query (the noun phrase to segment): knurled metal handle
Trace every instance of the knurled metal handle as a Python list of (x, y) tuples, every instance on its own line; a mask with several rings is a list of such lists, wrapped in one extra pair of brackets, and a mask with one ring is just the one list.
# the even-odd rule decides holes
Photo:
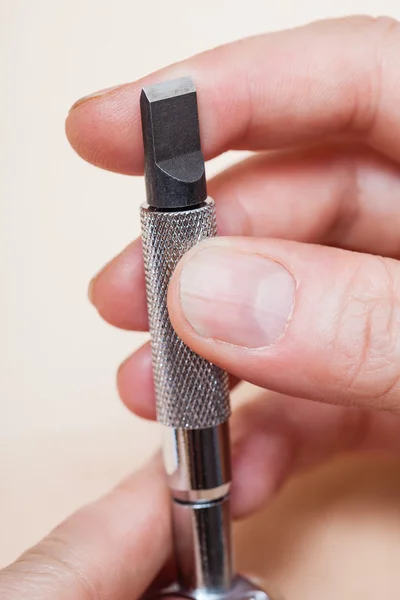
[(223, 370), (202, 358), (188, 348), (176, 334), (170, 322), (167, 306), (167, 292), (170, 278), (179, 260), (189, 249), (202, 240), (216, 235), (216, 223), (214, 202), (209, 198), (201, 207), (179, 212), (164, 212), (152, 209), (145, 205), (141, 206), (141, 220), (147, 296), (157, 410), (157, 420), (163, 424), (174, 428), (197, 429), (213, 427), (226, 421), (230, 415), (228, 376)]

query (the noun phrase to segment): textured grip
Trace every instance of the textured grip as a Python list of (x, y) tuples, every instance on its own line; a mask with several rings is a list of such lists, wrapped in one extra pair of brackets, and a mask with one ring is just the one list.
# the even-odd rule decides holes
[(166, 300), (169, 280), (178, 262), (185, 252), (201, 240), (216, 235), (216, 225), (214, 204), (212, 200), (207, 200), (205, 204), (199, 208), (178, 212), (163, 212), (150, 209), (145, 204), (141, 209), (141, 221), (149, 320), (151, 338), (158, 421), (165, 425), (176, 428), (195, 429), (213, 427), (229, 419), (230, 412), (227, 374), (221, 369), (197, 355), (184, 344), (176, 334), (169, 320)]

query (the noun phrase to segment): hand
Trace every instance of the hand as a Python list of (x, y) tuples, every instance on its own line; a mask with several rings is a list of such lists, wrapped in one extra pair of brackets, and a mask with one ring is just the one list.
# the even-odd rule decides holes
[(102, 499), (82, 509), (55, 529), (50, 535), (33, 548), (24, 553), (16, 562), (0, 572), (0, 597), (4, 600), (92, 600), (103, 598), (110, 600), (133, 600), (140, 597), (164, 565), (170, 552), (169, 510), (168, 494), (162, 474), (161, 461), (157, 458)]
[[(374, 450), (399, 451), (400, 363), (400, 247), (400, 130), (398, 58), (400, 54), (400, 25), (390, 19), (361, 17), (317, 23), (289, 31), (252, 38), (213, 50), (131, 84), (124, 85), (77, 102), (68, 116), (66, 127), (71, 144), (83, 158), (99, 166), (123, 173), (141, 175), (143, 166), (138, 98), (143, 84), (190, 74), (197, 84), (203, 149), (207, 160), (228, 149), (249, 149), (260, 153), (223, 172), (209, 183), (209, 194), (216, 199), (220, 234), (228, 237), (207, 241), (190, 252), (180, 263), (170, 285), (169, 308), (174, 327), (189, 347), (232, 373), (232, 383), (243, 378), (269, 390), (236, 413), (233, 420), (234, 461), (233, 506), (238, 517), (258, 508), (294, 469), (319, 461), (339, 451)], [(135, 330), (147, 329), (144, 282), (140, 241), (136, 241), (104, 268), (91, 283), (91, 300), (103, 317), (115, 326)], [(155, 418), (149, 345), (145, 345), (122, 365), (117, 376), (120, 393), (127, 406), (144, 417)]]

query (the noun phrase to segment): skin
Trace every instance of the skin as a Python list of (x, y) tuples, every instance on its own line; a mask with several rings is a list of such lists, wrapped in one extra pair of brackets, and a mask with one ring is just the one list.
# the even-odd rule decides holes
[[(258, 151), (251, 158), (226, 170), (209, 183), (209, 193), (216, 201), (219, 231), (225, 237), (204, 242), (183, 257), (171, 280), (168, 301), (172, 323), (183, 340), (198, 353), (231, 372), (233, 386), (242, 379), (269, 389), (235, 412), (232, 420), (234, 469), (233, 506), (235, 517), (242, 517), (261, 507), (293, 471), (324, 460), (341, 451), (399, 452), (400, 360), (398, 339), (400, 312), (400, 207), (399, 76), (400, 25), (391, 19), (353, 18), (320, 22), (292, 30), (255, 37), (212, 50), (137, 81), (77, 101), (66, 120), (67, 139), (82, 158), (102, 168), (133, 175), (142, 175), (143, 159), (138, 102), (141, 87), (155, 81), (191, 74), (197, 85), (203, 149), (207, 160), (231, 148)], [(18, 597), (73, 599), (138, 597), (166, 563), (170, 550), (164, 486), (158, 459), (110, 495), (72, 517), (0, 575), (0, 596), (11, 600)], [(200, 299), (208, 304), (200, 326), (189, 319), (183, 288), (184, 274), (196, 264), (201, 252), (222, 252), (227, 262), (238, 255), (268, 261), (285, 269), (293, 279), (294, 297), (288, 321), (281, 335), (264, 345), (243, 345), (219, 335), (228, 316), (222, 299)], [(100, 271), (90, 284), (89, 297), (102, 317), (118, 328), (146, 331), (147, 324), (141, 244), (138, 239)], [(155, 418), (150, 354), (148, 343), (122, 364), (117, 375), (120, 394), (128, 408), (146, 418)], [(125, 521), (136, 512), (142, 515), (141, 523)], [(236, 320), (231, 320), (230, 331), (240, 330)], [(157, 513), (157, 529), (151, 526)]]

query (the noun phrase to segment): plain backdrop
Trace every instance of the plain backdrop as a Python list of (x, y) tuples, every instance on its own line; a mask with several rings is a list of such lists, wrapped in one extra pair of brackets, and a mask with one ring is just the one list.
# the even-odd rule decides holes
[[(315, 19), (354, 13), (385, 14), (400, 18), (400, 0), (151, 0), (0, 0), (1, 91), (0, 98), (1, 215), (0, 220), (0, 564), (5, 564), (81, 503), (95, 497), (149, 455), (158, 442), (157, 429), (132, 417), (116, 397), (115, 372), (120, 361), (145, 339), (143, 335), (118, 331), (103, 323), (87, 300), (87, 285), (94, 272), (139, 234), (138, 206), (144, 198), (143, 180), (107, 173), (86, 164), (73, 153), (64, 136), (64, 120), (70, 105), (79, 97), (106, 87), (135, 79), (166, 64), (211, 47), (252, 34), (294, 26)], [(230, 155), (209, 164), (210, 174), (232, 159)]]

